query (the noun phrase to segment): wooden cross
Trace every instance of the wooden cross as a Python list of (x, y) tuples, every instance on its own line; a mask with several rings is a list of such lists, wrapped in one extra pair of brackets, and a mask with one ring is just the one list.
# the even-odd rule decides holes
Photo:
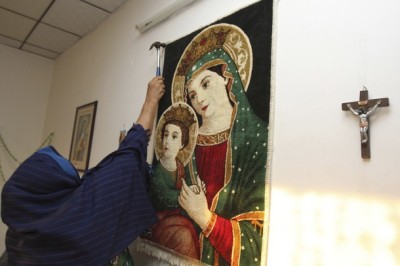
[(351, 111), (353, 114), (358, 116), (360, 121), (359, 124), (360, 128), (361, 146), (361, 155), (363, 159), (370, 159), (370, 151), (369, 122), (369, 118), (374, 112), (378, 107), (384, 107), (389, 106), (389, 99), (387, 98), (372, 99), (368, 99), (368, 91), (365, 86), (360, 93), (359, 101), (342, 103), (342, 111)]

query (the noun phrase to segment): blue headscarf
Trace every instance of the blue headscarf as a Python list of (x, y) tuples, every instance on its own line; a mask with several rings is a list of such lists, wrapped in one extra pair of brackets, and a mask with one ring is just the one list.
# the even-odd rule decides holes
[(6, 248), (10, 265), (104, 265), (121, 252), (139, 235), (147, 228), (156, 222), (157, 218), (147, 193), (147, 184), (149, 169), (146, 160), (148, 137), (147, 133), (140, 125), (136, 125), (129, 132), (120, 145), (119, 149), (106, 157), (95, 167), (91, 169), (80, 178), (77, 171), (69, 161), (64, 158), (52, 147), (43, 148), (24, 161), (5, 184), (2, 193), (2, 220), (9, 226), (6, 237)]

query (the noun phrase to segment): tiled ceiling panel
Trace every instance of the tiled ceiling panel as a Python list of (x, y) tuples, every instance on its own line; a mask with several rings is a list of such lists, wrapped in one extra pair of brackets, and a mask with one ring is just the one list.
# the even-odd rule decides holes
[(127, 0), (0, 0), (0, 44), (2, 44), (42, 56), (50, 58), (56, 58), (88, 32), (92, 31), (117, 8)]
[(82, 1), (95, 6), (100, 7), (109, 12), (112, 12), (117, 8), (123, 3), (126, 1), (124, 0), (111, 0), (113, 1), (107, 0), (82, 0)]
[(11, 47), (18, 48), (21, 46), (22, 42), (22, 41), (15, 40), (10, 38), (5, 37), (0, 35), (0, 43)]
[(40, 18), (42, 15), (44, 10), (49, 6), (52, 1), (53, 0), (0, 0), (0, 6), (11, 11), (13, 11), (22, 15), (32, 18), (36, 20)]
[(93, 6), (79, 0), (65, 0), (63, 1), (56, 1), (51, 8), (43, 18), (42, 21), (47, 24), (57, 27), (78, 35), (82, 36), (92, 30), (102, 21), (109, 15), (109, 13), (98, 8), (94, 8)]
[(17, 14), (4, 9), (0, 9), (0, 30), (1, 34), (7, 37), (18, 40), (23, 41), (29, 33), (36, 23), (35, 20), (23, 16), (17, 15)]
[(39, 47), (44, 47), (49, 50), (54, 52), (61, 53), (64, 51), (79, 39), (79, 36), (69, 33), (47, 25), (42, 23), (40, 23), (28, 38), (27, 43)]

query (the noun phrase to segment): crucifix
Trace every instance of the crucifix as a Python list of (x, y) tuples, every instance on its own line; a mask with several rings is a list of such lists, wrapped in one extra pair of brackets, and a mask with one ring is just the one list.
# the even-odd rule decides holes
[(378, 107), (384, 107), (389, 106), (389, 99), (387, 98), (372, 99), (368, 99), (368, 89), (364, 86), (362, 91), (360, 91), (359, 101), (342, 103), (342, 111), (348, 111), (350, 110), (353, 114), (359, 118), (359, 122), (361, 142), (361, 155), (363, 159), (370, 159), (370, 152), (369, 121), (369, 117), (375, 112)]

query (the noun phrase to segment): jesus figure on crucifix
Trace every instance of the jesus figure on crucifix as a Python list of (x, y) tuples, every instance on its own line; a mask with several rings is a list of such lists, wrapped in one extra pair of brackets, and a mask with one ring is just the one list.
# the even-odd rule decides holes
[(369, 122), (368, 124), (368, 117), (372, 115), (376, 110), (379, 105), (383, 102), (379, 99), (376, 103), (372, 108), (364, 108), (362, 107), (357, 109), (353, 109), (351, 105), (352, 104), (347, 104), (347, 106), (351, 111), (354, 115), (358, 116), (360, 120), (359, 124), (360, 128), (361, 142), (365, 144), (368, 140), (368, 134), (367, 134)]

